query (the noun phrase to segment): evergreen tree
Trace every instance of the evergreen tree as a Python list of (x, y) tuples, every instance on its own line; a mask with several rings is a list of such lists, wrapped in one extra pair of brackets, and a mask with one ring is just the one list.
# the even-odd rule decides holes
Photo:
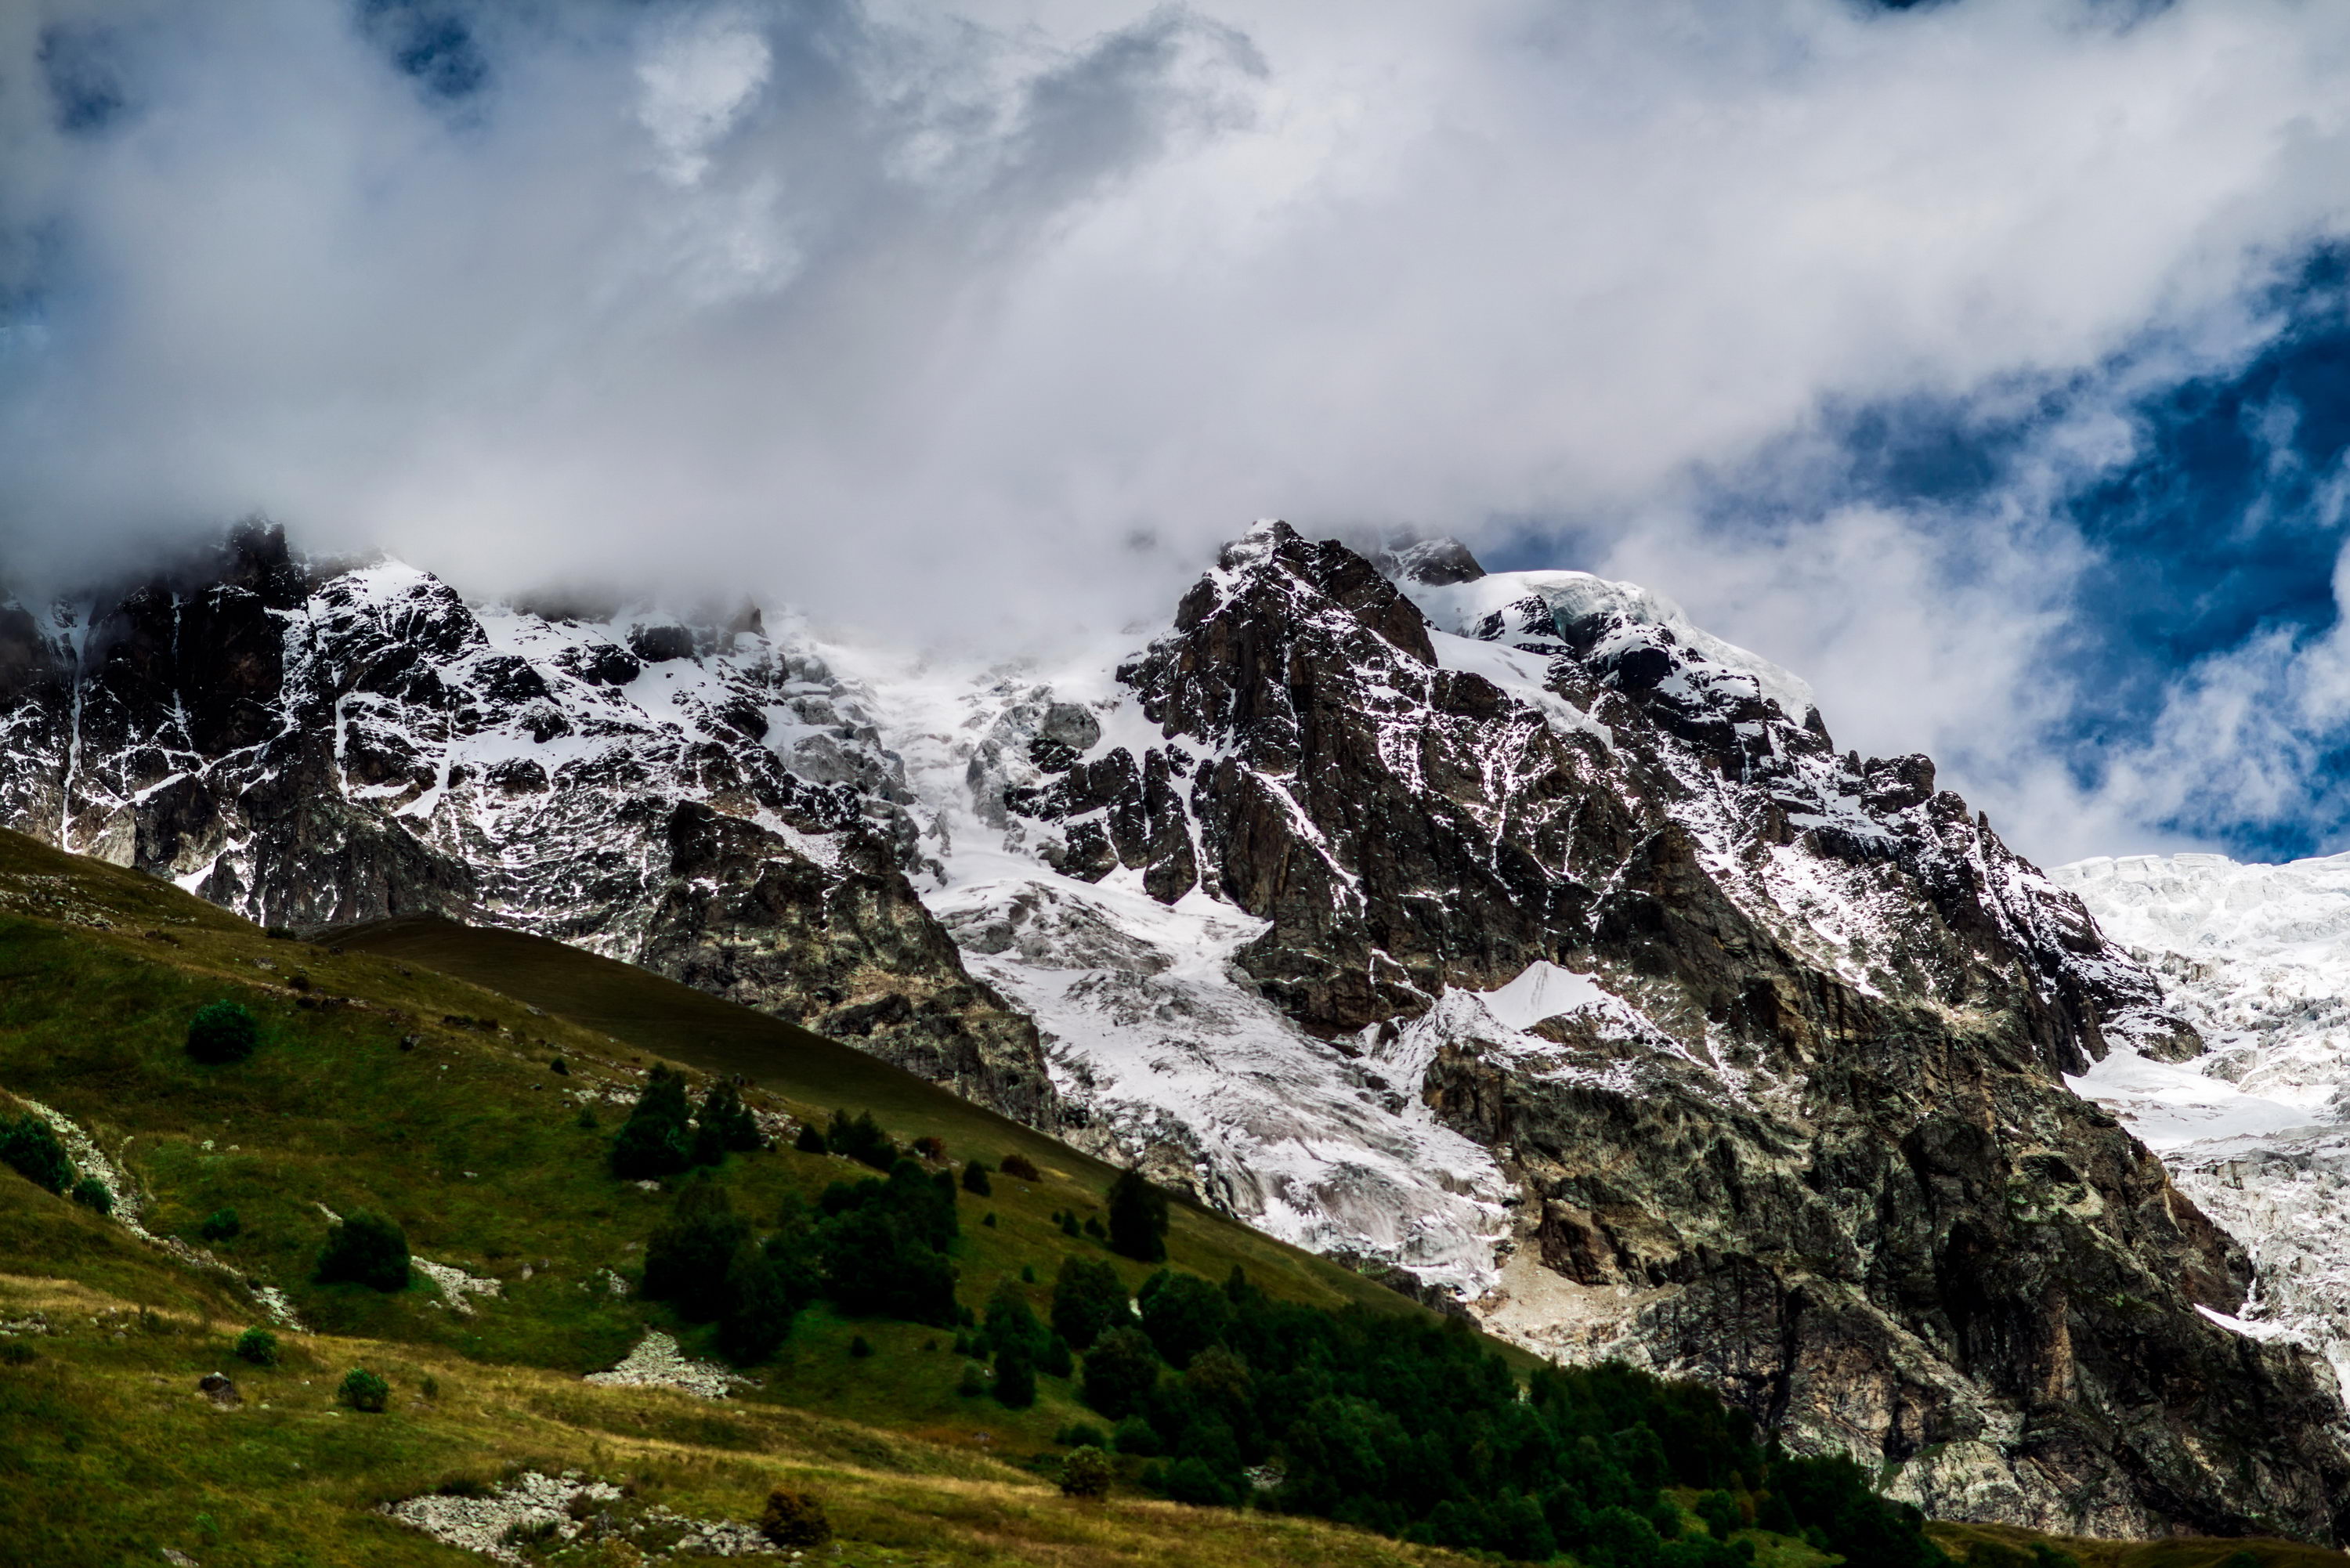
[(1158, 1358), (1149, 1340), (1134, 1328), (1119, 1327), (1103, 1335), (1085, 1356), (1082, 1368), (1081, 1396), (1087, 1405), (1112, 1420), (1118, 1420), (1139, 1407), (1158, 1383)]
[(1106, 1261), (1066, 1256), (1060, 1266), (1054, 1287), (1050, 1311), (1051, 1327), (1076, 1351), (1087, 1350), (1107, 1328), (1129, 1321), (1128, 1297), (1114, 1266)]
[(998, 1350), (994, 1360), (995, 1376), (993, 1390), (995, 1398), (1007, 1408), (1023, 1409), (1034, 1404), (1036, 1393), (1036, 1370), (1034, 1352), (1025, 1342), (1014, 1340)]
[(387, 1293), (406, 1290), (411, 1279), (410, 1255), (403, 1231), (393, 1221), (370, 1210), (359, 1210), (334, 1224), (317, 1260), (314, 1277), (318, 1283), (352, 1282)]
[(693, 1144), (684, 1079), (663, 1065), (654, 1066), (638, 1101), (613, 1142), (609, 1158), (612, 1173), (625, 1179), (650, 1179), (685, 1170), (692, 1164)]
[(722, 1315), (728, 1304), (728, 1281), (738, 1253), (745, 1250), (750, 1238), (749, 1225), (736, 1213), (724, 1189), (703, 1173), (693, 1178), (681, 1189), (668, 1221), (654, 1232), (647, 1246), (641, 1292), (649, 1299), (667, 1301), (689, 1322), (704, 1322)]
[(830, 1149), (880, 1171), (889, 1170), (898, 1158), (897, 1146), (879, 1126), (869, 1111), (860, 1113), (853, 1119), (844, 1108), (837, 1109), (825, 1138)]
[(764, 1251), (745, 1247), (735, 1253), (725, 1282), (726, 1303), (719, 1324), (720, 1350), (737, 1365), (752, 1365), (770, 1359), (786, 1340), (800, 1305), (786, 1262)]
[(992, 1185), (988, 1167), (982, 1161), (972, 1158), (964, 1168), (962, 1179), (962, 1189), (974, 1195), (983, 1197), (992, 1196)]
[(822, 1131), (812, 1122), (802, 1124), (795, 1141), (795, 1148), (800, 1153), (822, 1156), (829, 1152), (828, 1146)]
[(1165, 1195), (1131, 1168), (1121, 1172), (1108, 1189), (1108, 1242), (1117, 1253), (1147, 1263), (1161, 1262), (1168, 1257), (1165, 1239), (1170, 1223)]
[(753, 1152), (765, 1147), (765, 1141), (752, 1113), (743, 1105), (732, 1081), (721, 1078), (712, 1085), (698, 1114), (693, 1150), (694, 1164), (717, 1166), (728, 1152)]
[(1179, 1371), (1188, 1366), (1195, 1355), (1219, 1340), (1231, 1316), (1231, 1306), (1222, 1292), (1199, 1276), (1162, 1269), (1148, 1279), (1138, 1293), (1141, 1327), (1163, 1358)]

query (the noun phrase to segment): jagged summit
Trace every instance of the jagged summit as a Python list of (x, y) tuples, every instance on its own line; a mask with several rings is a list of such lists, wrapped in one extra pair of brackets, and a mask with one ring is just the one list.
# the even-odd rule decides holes
[(1862, 1452), (1938, 1512), (2116, 1533), (2174, 1525), (2323, 1533), (2350, 1464), (2325, 1428), (2341, 1407), (2306, 1355), (2230, 1329), (2251, 1280), (2246, 1258), (2168, 1183), (2160, 1163), (2057, 1080), (2126, 1045), (2142, 1060), (2199, 1048), (2146, 965), (2106, 942), (2079, 899), (2012, 853), (1921, 758), (1838, 756), (1801, 681), (1701, 630), (1661, 597), (1575, 572), (1492, 573), (1440, 540), (1378, 557), (1267, 522), (1227, 548), (1147, 644), (1052, 667), (958, 670), (818, 641), (784, 613), (736, 621), (470, 606), (429, 575), (389, 563), (315, 576), (281, 604), (236, 583), (155, 585), (60, 614), (26, 612), (0, 669), (24, 668), (0, 784), (12, 820), (290, 924), (432, 908), (563, 937), (811, 1023), (1148, 1170), (1260, 1227), (1454, 1300), (1520, 1342), (1568, 1357), (1616, 1354), (1710, 1380), (1792, 1443)]

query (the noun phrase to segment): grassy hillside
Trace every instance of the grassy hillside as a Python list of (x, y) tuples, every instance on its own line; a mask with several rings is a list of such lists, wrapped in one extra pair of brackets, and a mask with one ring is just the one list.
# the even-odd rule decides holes
[[(938, 1137), (953, 1160), (1025, 1155), (1042, 1174), (961, 1199), (960, 1298), (976, 1305), (1007, 1284), (1042, 1306), (1052, 1273), (1072, 1253), (1110, 1262), (1130, 1289), (1149, 1272), (1061, 1230), (1055, 1212), (1097, 1213), (1111, 1172), (1092, 1159), (850, 1050), (629, 969), (530, 939), (411, 921), (348, 933), (322, 945), (279, 940), (167, 885), (0, 832), (0, 1115), (34, 1100), (86, 1130), (137, 1189), (136, 1212), (107, 1218), (0, 1168), (0, 1557), (59, 1565), (161, 1561), (164, 1548), (204, 1563), (480, 1562), (384, 1517), (379, 1506), (440, 1489), (463, 1497), (524, 1471), (579, 1471), (629, 1490), (612, 1507), (650, 1552), (675, 1541), (674, 1515), (747, 1522), (778, 1486), (823, 1498), (844, 1563), (1444, 1563), (1468, 1559), (1309, 1520), (1159, 1502), (1123, 1484), (1106, 1502), (1067, 1500), (1054, 1483), (1064, 1426), (1089, 1418), (1068, 1379), (1046, 1376), (1028, 1410), (966, 1394), (952, 1331), (806, 1309), (780, 1354), (728, 1399), (583, 1383), (660, 1327), (708, 1357), (710, 1334), (613, 1284), (633, 1277), (672, 1192), (613, 1178), (604, 1159), (614, 1129), (658, 1059), (750, 1078), (753, 1106), (805, 1118), (840, 1105), (871, 1110), (898, 1137)], [(1175, 1266), (1218, 1281), (1237, 1265), (1275, 1298), (1419, 1318), (1420, 1309), (1351, 1273), (1197, 1210), (1176, 1210), (1169, 1241)], [(470, 1274), (496, 1293), (453, 1302), (421, 1278), (395, 1294), (310, 1279), (331, 1219), (365, 1207), (394, 1218), (420, 1258)], [(858, 1171), (838, 1158), (784, 1150), (730, 1158), (720, 1175), (737, 1209), (760, 1225)], [(191, 1014), (220, 999), (242, 1002), (263, 1024), (259, 1052), (235, 1066), (199, 1066), (182, 1049)], [(234, 1359), (233, 1337), (271, 1318), (246, 1282), (277, 1289), (295, 1320), (274, 1368)], [(380, 1415), (341, 1408), (334, 1389), (354, 1366), (385, 1377), (390, 1399)], [(2111, 1568), (2206, 1568), (2236, 1548), (2167, 1546), (2161, 1562), (2111, 1559)], [(1764, 1568), (1804, 1568), (1827, 1560), (1800, 1543), (1750, 1532)], [(195, 1391), (210, 1371), (234, 1376), (244, 1399), (225, 1409)], [(637, 1562), (617, 1540), (561, 1561)], [(203, 1241), (206, 1219), (234, 1210), (236, 1233)]]

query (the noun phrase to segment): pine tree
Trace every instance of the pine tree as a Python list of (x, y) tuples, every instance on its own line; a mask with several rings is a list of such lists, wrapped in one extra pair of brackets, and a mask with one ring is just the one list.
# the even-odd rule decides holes
[(1147, 1263), (1161, 1262), (1168, 1257), (1165, 1238), (1170, 1225), (1166, 1196), (1142, 1178), (1139, 1172), (1128, 1168), (1115, 1179), (1108, 1191), (1108, 1240), (1111, 1249), (1121, 1255)]
[(610, 1164), (614, 1174), (625, 1179), (646, 1179), (673, 1174), (690, 1168), (693, 1147), (683, 1078), (664, 1066), (655, 1065), (637, 1103), (611, 1145)]

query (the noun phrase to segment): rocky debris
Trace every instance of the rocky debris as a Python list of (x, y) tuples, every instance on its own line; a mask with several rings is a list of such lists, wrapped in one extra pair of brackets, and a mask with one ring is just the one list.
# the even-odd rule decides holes
[(157, 1247), (184, 1265), (211, 1274), (247, 1293), (276, 1324), (299, 1332), (303, 1327), (283, 1291), (233, 1267), (212, 1251), (173, 1236), (160, 1236), (146, 1229), (140, 1220), (142, 1201), (136, 1187), (120, 1163), (105, 1154), (90, 1133), (60, 1113), (39, 1102), (17, 1096), (18, 1103), (50, 1124), (79, 1173), (96, 1178), (106, 1188), (113, 1201), (109, 1218), (143, 1241)]
[(860, 691), (754, 612), (710, 627), (616, 606), (602, 618), (466, 603), (432, 575), (385, 561), (353, 569), (311, 568), (273, 527), (246, 526), (209, 556), (43, 612), (0, 601), (0, 822), (61, 846), (153, 873), (264, 924), (304, 929), (421, 912), (531, 930), (647, 967), (840, 1036), (1037, 1127), (1055, 1126), (1055, 1096), (1033, 1027), (963, 967), (907, 879), (917, 836), (898, 759), (879, 744)]
[(585, 1375), (584, 1382), (607, 1386), (653, 1386), (671, 1388), (709, 1399), (727, 1398), (735, 1387), (755, 1386), (755, 1381), (715, 1364), (697, 1361), (684, 1355), (676, 1339), (660, 1331), (649, 1330), (627, 1357), (609, 1370)]
[(431, 1493), (383, 1506), (384, 1513), (445, 1543), (510, 1563), (526, 1563), (524, 1547), (619, 1542), (640, 1553), (662, 1557), (732, 1557), (775, 1555), (777, 1551), (753, 1526), (732, 1521), (713, 1521), (681, 1514), (661, 1505), (642, 1506), (621, 1489), (567, 1470), (556, 1478), (528, 1470), (496, 1488)]
[(566, 1542), (578, 1536), (583, 1525), (570, 1511), (576, 1503), (609, 1504), (620, 1501), (621, 1490), (604, 1482), (585, 1480), (572, 1470), (556, 1478), (529, 1470), (483, 1496), (428, 1494), (385, 1505), (384, 1513), (444, 1543), (517, 1565), (526, 1560), (512, 1542), (517, 1533), (540, 1532)]
[[(1449, 550), (1386, 576), (1355, 551), (1270, 524), (1234, 545), (1180, 603), (1171, 630), (1120, 667), (1112, 696), (1078, 680), (1012, 693), (962, 782), (1001, 794), (1003, 850), (1037, 867), (1015, 879), (994, 850), (938, 899), (971, 961), (1044, 1019), (1071, 1122), (1270, 1228), (1332, 1245), (1306, 1216), (1405, 1199), (1408, 1224), (1364, 1250), (1437, 1279), (1470, 1277), (1488, 1323), (1554, 1355), (1617, 1354), (1711, 1383), (1796, 1448), (1853, 1451), (1939, 1514), (2106, 1535), (2181, 1529), (2329, 1537), (2350, 1471), (2331, 1380), (2303, 1350), (2230, 1331), (2251, 1278), (2246, 1259), (2141, 1146), (2057, 1080), (2114, 1053), (2177, 1058), (2200, 1047), (2145, 965), (2105, 940), (2077, 898), (2013, 854), (1923, 759), (1840, 756), (1801, 680), (1698, 629), (1660, 597), (1577, 573), (1483, 574)], [(1382, 1190), (1355, 1150), (1435, 1146), (1430, 1122), (1471, 1153), (1425, 1163), (1507, 1195), (1489, 1232), (1461, 1198)], [(1091, 751), (1017, 743), (1080, 694), (1103, 732)], [(1147, 904), (1248, 923), (1230, 948), (1173, 939)], [(1252, 1214), (1248, 1169), (1306, 1147), (1316, 1162)], [(1294, 1032), (1243, 1035), (1230, 1021), (1268, 1002)]]
[(454, 1266), (433, 1262), (411, 1254), (411, 1267), (432, 1282), (452, 1311), (462, 1316), (473, 1315), (474, 1309), (467, 1298), (473, 1294), (495, 1299), (503, 1295), (503, 1288), (498, 1281), (473, 1275)]
[(198, 1389), (215, 1405), (224, 1407), (235, 1407), (243, 1403), (242, 1396), (232, 1379), (217, 1372), (206, 1374), (198, 1383)]

